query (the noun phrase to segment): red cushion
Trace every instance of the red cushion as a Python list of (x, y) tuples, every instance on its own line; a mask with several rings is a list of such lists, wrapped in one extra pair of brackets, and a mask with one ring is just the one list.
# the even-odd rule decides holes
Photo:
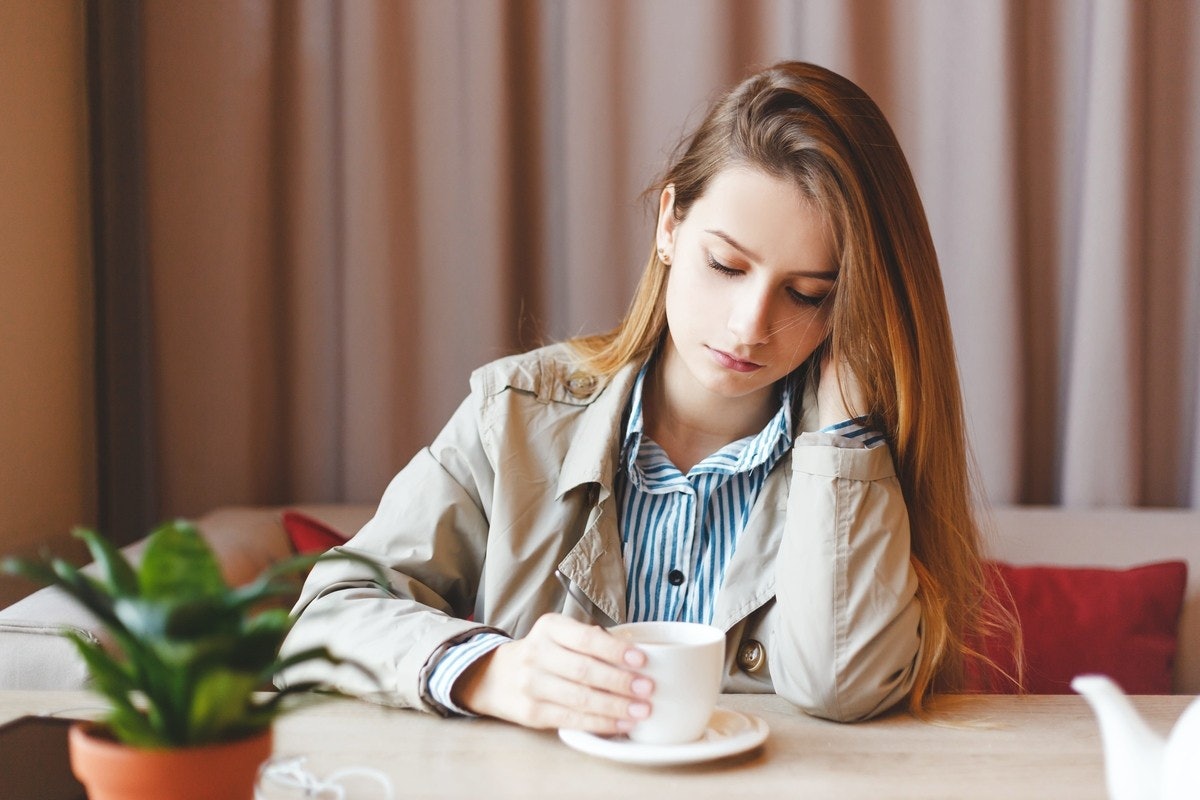
[[(1035, 566), (1015, 566), (1000, 562), (989, 562), (989, 577), (1001, 598), (1006, 584), (1022, 628), (1025, 662), (1024, 689), (1036, 694), (1070, 693), (1069, 682), (1079, 673), (1107, 674), (1129, 694), (1169, 694), (1172, 690), (1172, 675), (1179, 621), (1187, 579), (1187, 562), (1170, 560), (1123, 570)], [(980, 648), (999, 669), (969, 663), (965, 682), (968, 691), (1013, 692), (1018, 688), (999, 671), (1016, 675), (1011, 640), (1007, 633), (988, 637)]]
[(349, 538), (326, 524), (306, 514), (293, 510), (285, 510), (282, 515), (282, 523), (294, 550), (298, 554), (323, 553), (331, 548), (345, 543)]

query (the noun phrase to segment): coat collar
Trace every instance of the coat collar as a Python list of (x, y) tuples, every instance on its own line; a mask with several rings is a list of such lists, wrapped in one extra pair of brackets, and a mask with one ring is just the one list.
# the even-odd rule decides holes
[(628, 364), (615, 373), (596, 395), (592, 403), (584, 409), (582, 423), (577, 427), (578, 435), (571, 443), (563, 460), (557, 487), (557, 497), (561, 497), (571, 490), (583, 484), (595, 483), (600, 485), (599, 501), (603, 501), (611, 494), (623, 427), (623, 417), (628, 397), (641, 364)]

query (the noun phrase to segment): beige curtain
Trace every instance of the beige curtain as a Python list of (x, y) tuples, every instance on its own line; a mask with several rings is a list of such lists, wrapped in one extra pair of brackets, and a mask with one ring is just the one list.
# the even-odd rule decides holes
[(162, 514), (195, 514), (218, 504), (376, 499), (390, 478), (437, 430), (466, 393), (469, 370), (490, 359), (547, 340), (611, 326), (621, 315), (650, 246), (651, 219), (639, 196), (709, 99), (755, 66), (783, 58), (809, 59), (843, 72), (873, 94), (895, 126), (918, 179), (942, 262), (979, 470), (992, 502), (1200, 506), (1200, 10), (1187, 0), (1023, 2), (936, 0), (828, 2), (685, 0), (417, 0), (164, 2), (143, 6), (148, 247), (154, 335), (153, 386)]

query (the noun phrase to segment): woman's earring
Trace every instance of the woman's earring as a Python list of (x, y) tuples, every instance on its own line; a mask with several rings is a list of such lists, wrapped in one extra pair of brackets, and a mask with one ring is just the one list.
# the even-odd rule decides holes
[(660, 247), (657, 251), (659, 259), (664, 265), (669, 266), (671, 262), (669, 257), (665, 249)]

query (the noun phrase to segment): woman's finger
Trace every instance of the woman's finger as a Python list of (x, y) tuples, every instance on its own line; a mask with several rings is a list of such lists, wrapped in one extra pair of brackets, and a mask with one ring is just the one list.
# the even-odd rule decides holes
[[(551, 673), (543, 673), (531, 689), (531, 694), (535, 700), (563, 708), (573, 714), (588, 718), (602, 718), (617, 723), (617, 729), (629, 729), (633, 722), (648, 717), (651, 709), (650, 704), (643, 699), (635, 699), (599, 690), (577, 682), (563, 678)], [(621, 726), (621, 721), (628, 721), (629, 725)], [(561, 720), (557, 727), (563, 727)]]
[(568, 650), (584, 654), (624, 669), (635, 669), (645, 665), (645, 655), (634, 646), (613, 636), (597, 626), (585, 624), (560, 614), (547, 614), (540, 618), (529, 635), (545, 633), (555, 642)]
[(572, 683), (627, 697), (646, 698), (653, 694), (653, 681), (631, 670), (634, 664), (643, 665), (645, 658), (643, 653), (597, 628), (577, 624), (570, 620), (566, 621), (573, 624), (561, 626), (553, 623), (547, 626), (547, 638), (530, 637), (538, 645), (531, 655), (541, 668)]

